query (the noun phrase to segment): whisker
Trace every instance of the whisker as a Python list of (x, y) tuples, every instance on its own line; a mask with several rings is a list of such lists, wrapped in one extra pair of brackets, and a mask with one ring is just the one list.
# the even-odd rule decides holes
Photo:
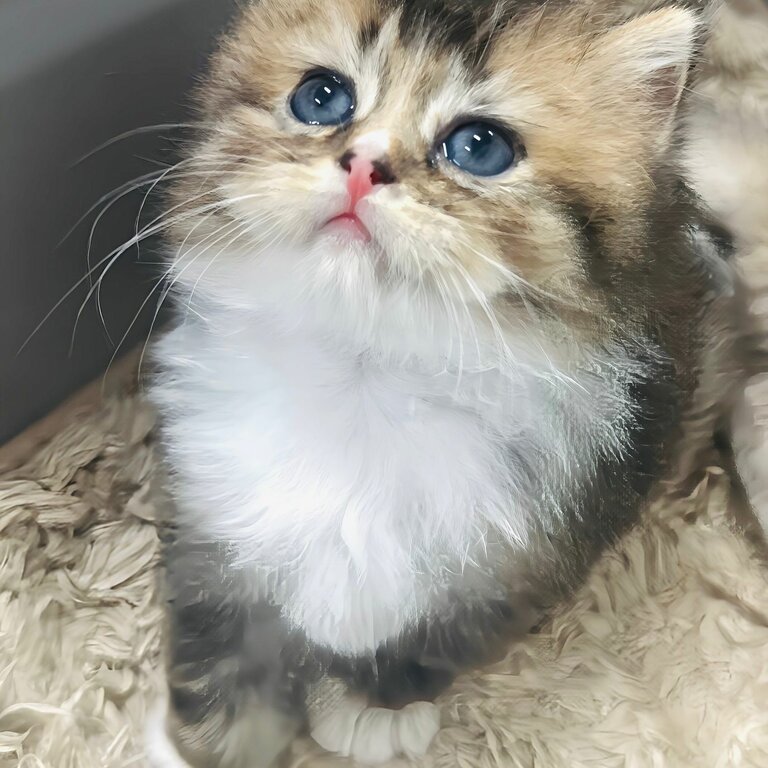
[[(140, 356), (138, 370), (140, 375), (150, 339), (160, 312), (168, 296), (186, 269), (194, 264), (202, 253), (197, 253), (189, 264), (185, 266), (177, 276), (169, 283), (161, 296), (157, 306)], [(226, 245), (206, 267), (197, 279), (187, 302), (186, 311), (201, 317), (199, 313), (192, 307), (192, 302), (197, 285), (216, 259), (241, 236), (254, 230), (255, 224), (250, 224)], [(180, 254), (189, 238), (194, 231), (203, 222), (200, 222), (188, 233), (177, 252), (173, 267), (166, 274), (166, 278), (181, 259)], [(221, 231), (220, 227), (203, 240), (201, 244), (205, 243), (207, 239)], [(214, 215), (215, 211), (205, 217), (207, 219)], [(260, 223), (268, 219), (263, 219), (255, 223)]]
[(495, 313), (493, 309), (489, 304), (487, 299), (477, 285), (467, 270), (458, 260), (453, 258), (449, 255), (449, 259), (453, 268), (458, 272), (474, 296), (478, 304), (490, 323), (499, 348), (500, 354), (499, 367), (503, 368), (505, 362), (514, 359), (508, 346), (502, 330)]
[[(219, 257), (230, 248), (239, 239), (253, 230), (253, 224), (241, 223), (232, 230), (230, 230), (205, 249), (207, 251), (222, 239), (228, 235), (234, 233), (234, 235), (225, 246), (221, 248), (218, 252), (203, 269), (194, 284), (186, 303), (186, 313), (189, 313), (195, 292), (200, 282)], [(195, 261), (202, 254), (198, 254), (193, 261)], [(174, 281), (175, 282), (181, 277), (181, 273)]]
[[(57, 248), (61, 246), (88, 217), (104, 203), (114, 196), (118, 196), (109, 207), (120, 199), (133, 191), (137, 191), (146, 184), (152, 184), (155, 179), (165, 173), (166, 169), (158, 169), (130, 180), (105, 194), (88, 209), (68, 231), (57, 244)], [(171, 181), (198, 176), (205, 178), (210, 178), (211, 171), (194, 170), (166, 176), (164, 180)], [(234, 169), (218, 168), (216, 172), (225, 175), (235, 173)], [(174, 165), (177, 169), (193, 160), (184, 160)], [(199, 163), (198, 159), (193, 162)]]
[[(216, 201), (215, 203), (205, 205), (163, 221), (161, 216), (157, 218), (143, 229), (139, 236), (135, 236), (121, 246), (106, 255), (96, 263), (92, 269), (78, 280), (54, 305), (46, 314), (20, 347), (16, 354), (21, 353), (40, 329), (54, 313), (89, 277), (95, 270), (108, 261), (116, 254), (120, 255), (133, 245), (139, 239), (144, 239), (160, 232), (164, 229), (188, 217), (194, 216), (213, 208), (225, 208), (228, 201)], [(188, 200), (174, 208), (180, 207), (189, 203)], [(248, 199), (250, 196), (245, 196), (241, 199)]]
[[(88, 274), (92, 275), (90, 267), (91, 256), (94, 234), (99, 222), (109, 208), (116, 202), (112, 201), (97, 217), (92, 226), (90, 232), (87, 246), (86, 259), (86, 265), (88, 269)], [(143, 199), (137, 215), (135, 235), (138, 236), (139, 232), (139, 222), (144, 206), (148, 197), (156, 187), (176, 166), (173, 166), (159, 175), (153, 182), (149, 188)], [(100, 278), (96, 294), (96, 305), (98, 314), (110, 345), (114, 345), (114, 342), (108, 329), (106, 323), (101, 302), (101, 291), (100, 287), (102, 283)], [(80, 316), (80, 310), (75, 323), (70, 349), (70, 355), (74, 342), (74, 337)], [(91, 282), (90, 286), (92, 289), (93, 285)]]
[[(143, 310), (158, 287), (163, 284), (176, 266), (172, 264), (160, 279), (156, 283), (142, 303), (114, 351), (107, 366), (104, 381), (105, 381), (111, 366), (118, 355), (120, 349), (138, 320)], [(171, 286), (183, 273), (183, 271), (192, 266), (199, 257), (203, 255), (214, 243), (195, 256), (179, 275), (171, 282)], [(147, 336), (139, 365), (139, 376), (143, 360), (144, 351), (151, 335), (151, 328), (150, 332)], [(154, 327), (154, 323), (162, 306), (163, 297), (161, 299), (153, 317), (152, 327)], [(216, 231), (213, 236), (228, 226), (225, 224)], [(164, 294), (166, 297), (170, 288)]]
[[(453, 326), (459, 347), (458, 376), (456, 388), (460, 386), (461, 379), (464, 367), (464, 342), (462, 329), (456, 309), (455, 302), (451, 300), (450, 292), (442, 274), (436, 270), (432, 270), (431, 274), (438, 287), (438, 292), (448, 313), (453, 316), (454, 321)], [(453, 350), (454, 334), (451, 334), (449, 350), (449, 358), (446, 365), (450, 365), (453, 357)]]
[[(107, 365), (102, 380), (102, 395), (104, 390), (110, 370), (121, 348), (150, 299), (157, 289), (165, 283), (173, 268), (169, 267), (155, 283), (140, 306), (131, 322), (118, 343)], [(161, 304), (159, 304), (154, 314), (150, 329), (144, 344), (140, 358), (137, 376), (140, 380), (141, 372), (141, 367), (144, 357), (144, 352), (154, 327), (154, 324), (160, 310)]]
[[(108, 262), (97, 279), (96, 283), (91, 285), (77, 313), (71, 338), (70, 351), (71, 355), (80, 319), (84, 310), (95, 291), (98, 291), (103, 280), (109, 270), (126, 251), (143, 240), (160, 232), (166, 228), (189, 216), (197, 215), (203, 209), (210, 208), (210, 204), (190, 212), (186, 212), (176, 217), (166, 218), (168, 213), (208, 194), (205, 192), (191, 199), (178, 204), (154, 220), (139, 233), (135, 235), (122, 245), (112, 251), (93, 268), (88, 271), (82, 280), (75, 284), (75, 288), (85, 279), (90, 279), (92, 272), (106, 262)], [(224, 205), (221, 201), (213, 204), (215, 209)], [(56, 309), (60, 303), (56, 304), (52, 311)]]
[[(174, 281), (172, 280), (162, 293), (154, 312), (150, 327), (143, 345), (138, 367), (138, 376), (140, 380), (142, 368), (148, 345), (154, 330), (159, 314), (170, 291), (173, 285)], [(178, 250), (175, 259), (171, 261), (171, 265), (163, 276), (162, 281), (165, 282), (175, 268), (180, 258), (180, 253), (191, 235), (204, 221), (208, 220), (211, 216), (215, 215), (217, 211), (213, 211), (201, 219), (186, 236)]]
[(171, 130), (177, 128), (198, 128), (202, 126), (202, 123), (166, 123), (152, 125), (142, 126), (126, 131), (108, 140), (85, 154), (75, 161), (71, 168), (76, 167), (90, 158), (99, 152), (129, 137), (164, 130)]
[(159, 175), (163, 171), (157, 170), (131, 180), (104, 195), (85, 212), (57, 244), (57, 248), (61, 246), (88, 217), (104, 203), (108, 201), (113, 195), (120, 195), (121, 198), (135, 189), (139, 188)]

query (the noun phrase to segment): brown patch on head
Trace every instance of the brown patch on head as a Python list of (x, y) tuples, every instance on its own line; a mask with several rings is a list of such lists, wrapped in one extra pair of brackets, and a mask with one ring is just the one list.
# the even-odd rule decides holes
[(694, 22), (688, 13), (675, 10), (661, 11), (606, 31), (600, 19), (582, 10), (568, 12), (543, 8), (537, 15), (523, 20), (496, 42), (488, 66), (522, 98), (531, 93), (524, 116), (526, 143), (540, 179), (561, 188), (578, 190), (586, 202), (598, 205), (612, 199), (621, 204), (645, 197), (652, 184), (652, 175), (669, 140), (669, 122), (681, 92), (693, 43)]

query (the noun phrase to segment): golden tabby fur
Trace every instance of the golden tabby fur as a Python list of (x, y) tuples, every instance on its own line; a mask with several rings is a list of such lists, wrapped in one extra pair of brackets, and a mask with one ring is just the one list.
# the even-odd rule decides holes
[[(439, 723), (429, 701), (464, 666), (486, 661), (576, 587), (602, 549), (636, 520), (683, 434), (705, 451), (724, 414), (710, 400), (729, 392), (733, 287), (723, 245), (682, 178), (678, 108), (702, 27), (693, 12), (670, 6), (628, 21), (579, 3), (517, 0), (266, 0), (249, 5), (218, 51), (200, 95), (201, 121), (172, 193), (171, 275), (180, 310), (178, 324), (157, 347), (158, 375), (152, 393), (160, 412), (175, 505), (175, 541), (168, 547), (170, 739), (156, 749), (156, 761), (228, 767), (270, 763), (297, 728), (308, 727), (323, 746), (367, 763), (425, 751)], [(491, 174), (473, 173), (449, 159), (451, 132), (480, 120), (487, 135), (505, 136), (508, 163)], [(321, 70), (329, 94), (342, 82), (351, 106), (344, 121), (325, 126), (302, 118), (294, 102), (302, 86)], [(341, 690), (336, 711), (316, 716), (308, 702), (328, 685)], [(352, 165), (366, 154), (365, 196), (359, 199)], [(357, 220), (356, 236), (329, 226), (342, 215)]]

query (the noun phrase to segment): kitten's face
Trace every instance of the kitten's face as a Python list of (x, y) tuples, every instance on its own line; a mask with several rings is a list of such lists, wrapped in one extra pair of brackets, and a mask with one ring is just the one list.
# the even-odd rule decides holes
[(176, 275), (181, 286), (244, 307), (307, 306), (318, 300), (340, 314), (373, 316), (405, 307), (417, 322), (434, 323), (440, 314), (459, 322), (480, 308), (482, 318), (531, 314), (526, 300), (600, 314), (603, 296), (590, 279), (595, 243), (585, 230), (585, 221), (625, 221), (634, 238), (642, 238), (643, 208), (653, 187), (653, 172), (662, 159), (692, 40), (694, 22), (685, 11), (663, 11), (608, 31), (595, 31), (595, 22), (583, 13), (503, 3), (399, 0), (265, 0), (249, 9), (215, 60), (212, 76), (204, 91), (205, 133), (185, 169), (191, 173), (176, 189), (179, 218)]

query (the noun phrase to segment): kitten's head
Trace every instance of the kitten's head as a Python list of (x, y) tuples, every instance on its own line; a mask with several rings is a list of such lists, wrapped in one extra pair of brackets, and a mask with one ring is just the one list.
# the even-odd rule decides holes
[(667, 166), (673, 121), (694, 44), (696, 19), (689, 11), (668, 7), (617, 26), (576, 4), (472, 0), (264, 0), (251, 5), (221, 48), (202, 92), (202, 135), (181, 170), (174, 198), (177, 284), (185, 294), (243, 309), (282, 313), (293, 322), (325, 323), (359, 341), (391, 324), (426, 334), (438, 327), (471, 325), (473, 335), (517, 321), (529, 329), (533, 314), (589, 316), (585, 329), (616, 299), (611, 281), (596, 278), (610, 260), (640, 260), (648, 243), (647, 212)]

